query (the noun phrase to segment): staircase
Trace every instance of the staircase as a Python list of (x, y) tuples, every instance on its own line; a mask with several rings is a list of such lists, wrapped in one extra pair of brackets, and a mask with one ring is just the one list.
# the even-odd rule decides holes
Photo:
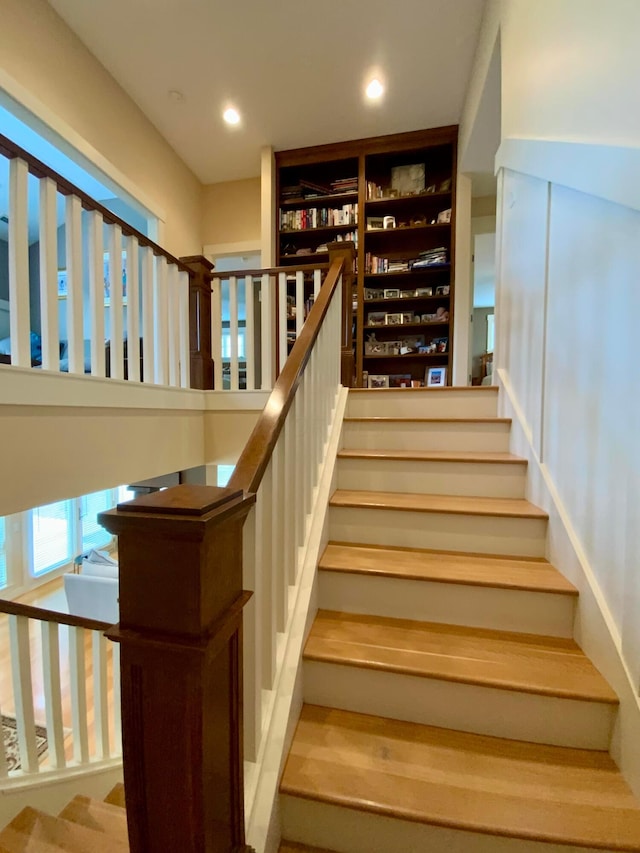
[(31, 807), (25, 808), (0, 833), (0, 853), (53, 853), (61, 850), (70, 853), (123, 853), (129, 850), (124, 794), (124, 789), (121, 784), (114, 787), (103, 802), (83, 796), (77, 796), (55, 817)]
[(547, 853), (591, 850), (640, 851), (640, 805), (607, 752), (619, 700), (572, 638), (577, 590), (545, 559), (547, 515), (525, 500), (526, 462), (508, 453), (510, 422), (497, 418), (497, 388), (455, 389), (350, 391), (335, 492), (330, 504), (329, 543), (319, 563), (319, 610), (304, 649), (304, 704), (281, 783), (282, 853), (317, 850), (353, 853)]

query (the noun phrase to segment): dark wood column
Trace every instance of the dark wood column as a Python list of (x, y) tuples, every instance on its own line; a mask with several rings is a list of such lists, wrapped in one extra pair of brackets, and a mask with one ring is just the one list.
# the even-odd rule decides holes
[(251, 594), (242, 591), (242, 526), (255, 498), (238, 491), (195, 485), (181, 485), (135, 499), (99, 516), (100, 523), (119, 537), (120, 597), (120, 622), (107, 635), (121, 646), (122, 717), (124, 774), (131, 853), (240, 853), (245, 850), (242, 739), (242, 609)]
[(212, 357), (211, 334), (211, 288), (213, 264), (203, 256), (187, 256), (179, 259), (191, 270), (190, 281), (189, 314), (190, 318), (191, 388), (210, 390), (214, 387), (214, 369)]
[(355, 244), (350, 241), (328, 243), (329, 259), (330, 264), (336, 259), (344, 258), (342, 300), (341, 345), (341, 384), (346, 387), (355, 387), (355, 362), (352, 339), (353, 317), (353, 289), (355, 250)]

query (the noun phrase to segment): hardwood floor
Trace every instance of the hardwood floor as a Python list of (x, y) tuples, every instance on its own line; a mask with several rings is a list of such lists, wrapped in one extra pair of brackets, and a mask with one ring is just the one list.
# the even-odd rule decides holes
[[(65, 730), (65, 754), (67, 761), (72, 760), (74, 752), (74, 736), (72, 730), (71, 684), (69, 660), (69, 629), (65, 626), (59, 626), (60, 671), (63, 726)], [(36, 724), (45, 726), (46, 722), (44, 681), (43, 677), (41, 623), (30, 619), (29, 626), (32, 685)], [(15, 702), (12, 676), (8, 618), (0, 615), (0, 706), (2, 713), (8, 716), (15, 716)], [(58, 578), (20, 597), (18, 602), (60, 612), (68, 613), (62, 578)], [(92, 632), (85, 631), (84, 636), (88, 737), (90, 755), (96, 755), (93, 664), (92, 651)], [(115, 741), (112, 644), (107, 642), (107, 671), (110, 747), (113, 752)], [(46, 752), (41, 762), (45, 767), (48, 760)]]

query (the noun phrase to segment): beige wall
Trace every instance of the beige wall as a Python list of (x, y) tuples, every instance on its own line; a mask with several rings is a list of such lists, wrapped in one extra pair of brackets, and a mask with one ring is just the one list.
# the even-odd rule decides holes
[(177, 255), (200, 253), (202, 244), (201, 227), (202, 185), (131, 99), (44, 0), (2, 0), (2, 23), (0, 27), (0, 53), (2, 69), (93, 147), (138, 187), (163, 210), (166, 216), (163, 243), (168, 250)]
[(236, 243), (254, 241), (258, 244), (261, 238), (261, 184), (260, 177), (207, 185), (204, 189), (203, 206), (203, 245)]

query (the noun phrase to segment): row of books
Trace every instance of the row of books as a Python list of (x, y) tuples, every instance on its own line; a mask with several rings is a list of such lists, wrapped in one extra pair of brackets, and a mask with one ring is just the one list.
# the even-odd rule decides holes
[(444, 247), (437, 247), (439, 248), (424, 251), (420, 253), (418, 257), (404, 260), (394, 260), (376, 256), (370, 253), (366, 253), (365, 260), (365, 271), (372, 274), (407, 272), (414, 269), (418, 270), (423, 268), (435, 266), (444, 265), (448, 263), (448, 250)]
[[(282, 254), (287, 255), (294, 255), (305, 256), (324, 252), (328, 251), (326, 243), (321, 243), (316, 248), (304, 247), (299, 248), (292, 244), (283, 246)], [(339, 233), (333, 238), (332, 242), (336, 242), (353, 241), (357, 249), (358, 238), (357, 231), (349, 232)]]
[(358, 188), (358, 180), (357, 176), (338, 179), (331, 182), (331, 190), (335, 193), (346, 193), (357, 192)]
[(280, 210), (280, 230), (306, 230), (315, 228), (348, 225), (357, 225), (357, 204), (346, 204), (341, 207), (329, 208), (314, 208), (295, 210)]

